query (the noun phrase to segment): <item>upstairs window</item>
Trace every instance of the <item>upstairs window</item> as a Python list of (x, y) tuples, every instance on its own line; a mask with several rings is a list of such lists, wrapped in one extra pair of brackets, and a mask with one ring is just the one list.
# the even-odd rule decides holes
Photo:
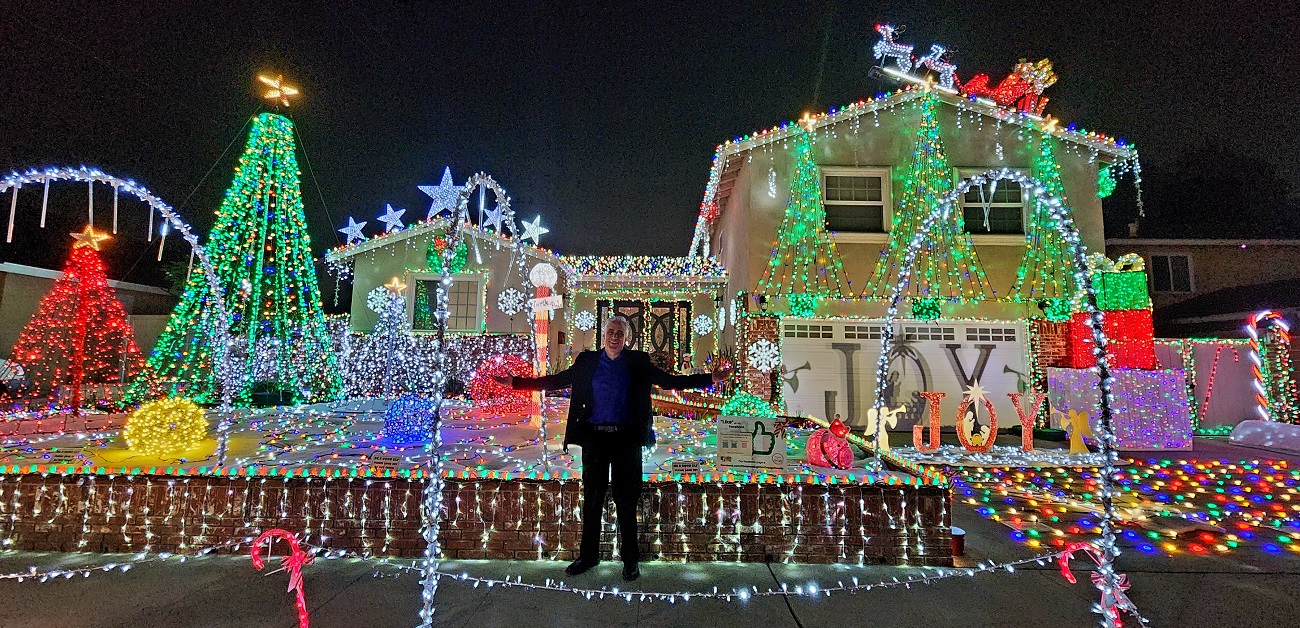
[(838, 168), (823, 168), (823, 196), (826, 213), (826, 227), (828, 231), (846, 233), (882, 233), (887, 231), (887, 209), (889, 198), (888, 171), (884, 169)]
[(1008, 180), (999, 180), (995, 190), (992, 183), (972, 187), (962, 196), (962, 207), (965, 231), (973, 235), (1019, 235), (1024, 233), (1025, 198), (1020, 183)]
[(1149, 273), (1151, 278), (1153, 291), (1167, 293), (1192, 293), (1192, 280), (1189, 257), (1185, 255), (1152, 255)]

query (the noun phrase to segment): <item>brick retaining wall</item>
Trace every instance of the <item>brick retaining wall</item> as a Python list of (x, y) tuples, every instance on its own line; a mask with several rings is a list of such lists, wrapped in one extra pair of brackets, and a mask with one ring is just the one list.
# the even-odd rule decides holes
[[(0, 546), (21, 550), (121, 552), (150, 551), (195, 551), (277, 526), (304, 535), (308, 543), (369, 554), (412, 557), (422, 555), (425, 544), (420, 535), (422, 482), (405, 479), (196, 477), (14, 474), (0, 476)], [(642, 557), (676, 561), (775, 561), (951, 565), (948, 489), (931, 486), (687, 483), (647, 483), (640, 505)], [(580, 483), (576, 480), (448, 480), (445, 487), (441, 538), (444, 558), (572, 560), (580, 534)], [(606, 559), (615, 556), (613, 505), (607, 502), (603, 548)]]

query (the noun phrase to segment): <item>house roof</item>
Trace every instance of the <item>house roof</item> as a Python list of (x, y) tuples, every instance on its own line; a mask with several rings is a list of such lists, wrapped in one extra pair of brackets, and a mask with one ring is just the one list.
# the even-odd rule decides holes
[(560, 261), (571, 280), (575, 282), (601, 280), (612, 278), (633, 279), (654, 279), (674, 282), (725, 283), (728, 274), (718, 261), (710, 257), (597, 256), (561, 256)]
[[(810, 114), (800, 121), (789, 121), (774, 127), (724, 142), (717, 147), (697, 222), (694, 238), (690, 250), (690, 255), (703, 255), (708, 236), (708, 213), (725, 207), (745, 159), (732, 159), (755, 149), (784, 141), (805, 130), (817, 131), (895, 107), (933, 93), (941, 102), (965, 111), (992, 117), (1002, 122), (1051, 134), (1060, 140), (1080, 145), (1100, 155), (1107, 155), (1113, 162), (1136, 161), (1138, 156), (1136, 147), (1122, 139), (1070, 125), (1060, 129), (1059, 121), (1049, 116), (1041, 116), (1014, 108), (1001, 106), (987, 98), (965, 95), (933, 85), (918, 82), (899, 91), (854, 103), (819, 114)], [(914, 77), (899, 76), (905, 80), (920, 81)]]
[[(369, 238), (348, 245), (338, 246), (326, 252), (324, 257), (327, 262), (338, 263), (347, 263), (353, 256), (403, 242), (417, 236), (424, 235), (446, 229), (451, 222), (443, 218), (436, 217), (418, 222), (400, 230)], [(524, 253), (540, 258), (553, 259), (557, 257), (555, 253), (545, 248), (532, 246), (521, 242), (510, 236), (484, 230), (470, 223), (462, 223), (459, 227), (460, 232), (465, 235), (512, 248), (520, 246)]]

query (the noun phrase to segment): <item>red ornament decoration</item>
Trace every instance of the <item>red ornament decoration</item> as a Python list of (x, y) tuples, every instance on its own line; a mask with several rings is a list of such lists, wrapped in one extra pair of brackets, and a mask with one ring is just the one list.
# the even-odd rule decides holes
[(1027, 393), (1013, 392), (1008, 394), (1012, 401), (1022, 428), (1022, 450), (1026, 452), (1033, 451), (1033, 434), (1035, 419), (1047, 395), (1036, 391), (1031, 393), (1034, 400), (1031, 408), (1027, 413), (1023, 407), (1023, 399)]
[(83, 232), (71, 234), (76, 240), (62, 276), (55, 280), (54, 286), (41, 300), (35, 313), (23, 329), (13, 350), (11, 360), (21, 365), (29, 377), (30, 390), (18, 397), (46, 396), (52, 399), (58, 399), (60, 388), (68, 391), (67, 407), (79, 414), (83, 403), (84, 388), (89, 385), (99, 385), (111, 390), (134, 378), (143, 366), (143, 360), (123, 307), (107, 283), (103, 262), (97, 252), (101, 241), (110, 238), (88, 226)]
[(497, 355), (487, 359), (475, 370), (469, 385), (468, 394), (480, 408), (501, 414), (523, 414), (529, 411), (532, 398), (530, 391), (520, 391), (496, 382), (493, 377), (498, 376), (533, 377), (533, 369), (530, 363), (516, 355)]
[(940, 444), (941, 401), (946, 396), (946, 392), (934, 391), (923, 391), (918, 394), (928, 401), (929, 413), (929, 446), (925, 445), (923, 439), (924, 426), (918, 424), (913, 426), (913, 446), (920, 452), (929, 452), (937, 450)]
[(808, 438), (807, 453), (809, 463), (817, 466), (841, 469), (849, 469), (853, 463), (853, 453), (846, 439), (849, 429), (841, 420), (835, 419), (831, 424), (830, 428), (822, 428), (817, 430)]
[[(1152, 313), (1149, 309), (1107, 311), (1103, 313), (1103, 330), (1106, 336), (1109, 367), (1114, 368), (1131, 368), (1149, 370), (1156, 368), (1154, 346)], [(1090, 368), (1096, 365), (1096, 358), (1093, 352), (1094, 344), (1088, 313), (1080, 312), (1072, 316), (1069, 326), (1068, 349), (1068, 366), (1072, 368)]]
[(283, 539), (290, 545), (290, 555), (281, 558), (281, 570), (289, 572), (289, 583), (287, 591), (296, 592), (296, 602), (299, 628), (309, 628), (309, 618), (301, 572), (302, 567), (313, 562), (314, 556), (302, 550), (295, 534), (283, 529), (270, 529), (259, 535), (252, 545), (250, 553), (255, 570), (261, 571), (265, 566), (261, 548), (264, 542), (273, 543), (276, 537)]

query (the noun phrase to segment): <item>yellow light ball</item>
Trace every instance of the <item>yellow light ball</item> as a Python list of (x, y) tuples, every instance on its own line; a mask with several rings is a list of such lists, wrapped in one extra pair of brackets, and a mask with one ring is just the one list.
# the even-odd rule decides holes
[(157, 400), (144, 404), (128, 416), (125, 432), (125, 438), (130, 449), (146, 455), (161, 457), (176, 457), (199, 445), (205, 437), (208, 426), (205, 411), (187, 398)]

